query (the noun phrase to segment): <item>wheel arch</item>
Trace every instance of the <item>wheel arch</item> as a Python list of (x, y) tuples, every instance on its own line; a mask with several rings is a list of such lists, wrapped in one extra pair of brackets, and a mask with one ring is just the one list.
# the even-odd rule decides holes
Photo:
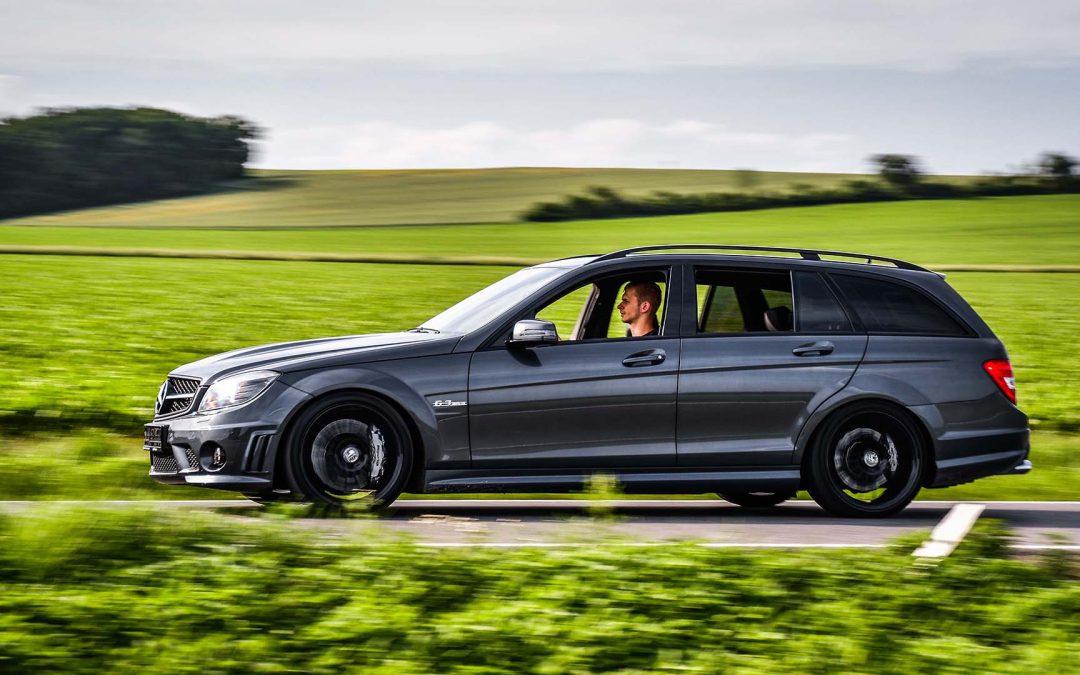
[(797, 441), (793, 463), (798, 464), (805, 477), (806, 464), (810, 454), (808, 450), (817, 439), (825, 421), (858, 405), (869, 403), (879, 404), (893, 409), (910, 421), (920, 434), (922, 453), (926, 468), (922, 485), (924, 487), (932, 483), (936, 469), (936, 448), (928, 422), (900, 401), (882, 395), (863, 395), (846, 398), (830, 406), (819, 408), (804, 427)]
[(344, 385), (334, 388), (328, 388), (291, 410), (281, 427), (280, 438), (274, 460), (273, 484), (275, 488), (288, 489), (284, 467), (289, 449), (287, 441), (294, 429), (296, 421), (303, 412), (323, 403), (332, 397), (367, 396), (380, 400), (388, 405), (399, 414), (408, 432), (412, 446), (412, 465), (405, 483), (405, 490), (414, 490), (423, 485), (423, 476), (432, 442), (422, 431), (420, 423), (409, 408), (393, 395), (381, 388), (359, 385)]

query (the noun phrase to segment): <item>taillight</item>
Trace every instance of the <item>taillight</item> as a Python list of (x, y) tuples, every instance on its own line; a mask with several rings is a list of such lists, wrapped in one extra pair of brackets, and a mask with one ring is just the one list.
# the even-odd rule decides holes
[(986, 361), (983, 365), (984, 369), (989, 375), (1005, 396), (1015, 405), (1017, 401), (1015, 381), (1011, 364), (1008, 359), (997, 359)]

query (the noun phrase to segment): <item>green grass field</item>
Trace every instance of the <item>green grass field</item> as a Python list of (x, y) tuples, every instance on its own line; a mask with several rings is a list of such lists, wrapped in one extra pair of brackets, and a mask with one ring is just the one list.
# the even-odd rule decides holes
[[(144, 462), (131, 435), (148, 416), (157, 386), (171, 368), (219, 351), (261, 343), (409, 328), (512, 270), (506, 267), (354, 264), (29, 255), (0, 255), (0, 297), (0, 431), (17, 434), (31, 429), (76, 434), (71, 437), (0, 438), (0, 450), (9, 466), (0, 470), (0, 491), (74, 497), (63, 480), (34, 483), (36, 462), (52, 476), (64, 476), (62, 454), (70, 448), (89, 456), (97, 447), (103, 457), (93, 493), (119, 496), (145, 494)], [(739, 213), (567, 223), (288, 230), (207, 230), (0, 226), (0, 246), (146, 247), (179, 250), (395, 255), (419, 259), (492, 257), (542, 259), (655, 242), (730, 242), (859, 250), (928, 264), (1075, 265), (1080, 261), (1080, 195), (829, 206)], [(1080, 428), (1080, 367), (1073, 355), (1080, 319), (1072, 309), (1080, 298), (1080, 274), (954, 272), (948, 278), (1005, 341), (1016, 369), (1021, 404), (1038, 432), (1033, 457), (1040, 471), (1028, 477), (992, 479), (945, 492), (962, 498), (1069, 497), (1077, 476), (1075, 432)], [(111, 440), (95, 441), (102, 433), (120, 434)]]
[[(93, 456), (94, 433), (78, 434), (78, 429), (98, 428), (121, 435), (104, 442), (96, 487), (86, 493), (119, 497), (157, 493), (141, 483), (145, 461), (135, 437), (140, 421), (148, 419), (157, 386), (169, 370), (182, 363), (240, 346), (321, 336), (386, 331), (414, 326), (462, 297), (510, 272), (510, 268), (390, 265), (348, 265), (325, 263), (32, 256), (0, 256), (0, 293), (6, 300), (0, 308), (0, 416), (9, 432), (32, 428), (47, 430), (73, 426), (78, 435), (71, 439), (0, 439), (7, 466), (0, 469), (0, 493), (76, 497), (84, 486), (65, 472), (64, 452)], [(1080, 295), (1080, 275), (956, 273), (949, 278), (1007, 343), (1015, 366), (1022, 407), (1032, 416), (1035, 429), (1049, 432), (1080, 429), (1080, 411), (1074, 403), (1080, 393), (1080, 367), (1072, 356), (1080, 317), (1058, 309)], [(1051, 433), (1037, 436), (1033, 459), (1041, 470), (1033, 476), (1001, 478), (955, 489), (965, 498), (1072, 497), (1072, 487), (1080, 477), (1075, 437)]]
[[(0, 256), (5, 273), (0, 280), (0, 350), (6, 366), (0, 373), (0, 411), (40, 411), (36, 414), (108, 424), (110, 415), (121, 421), (148, 414), (157, 386), (172, 367), (211, 354), (243, 346), (322, 336), (366, 333), (409, 328), (509, 272), (511, 268), (389, 265), (346, 265), (326, 263), (32, 256)], [(1016, 369), (1021, 401), (1039, 427), (1063, 429), (1080, 428), (1080, 411), (1074, 403), (1080, 393), (1080, 367), (1072, 356), (1080, 316), (1059, 309), (1080, 296), (1080, 274), (956, 273), (949, 278), (1007, 343)]]
[(715, 243), (804, 247), (854, 251), (902, 258), (925, 264), (1080, 265), (1080, 194), (967, 200), (902, 202), (777, 209), (748, 212), (540, 224), (527, 223), (457, 226), (245, 231), (35, 227), (0, 226), (0, 245), (296, 252), (351, 254), (394, 254), (418, 259), (463, 258), (482, 256), (540, 260), (593, 252), (605, 252), (629, 246), (662, 243)]
[[(556, 199), (594, 185), (608, 186), (629, 194), (644, 194), (657, 190), (689, 192), (760, 190), (783, 191), (798, 183), (828, 188), (865, 175), (753, 172), (755, 183), (748, 187), (741, 184), (738, 171), (691, 170), (529, 168), (482, 169), (333, 171), (255, 171), (255, 180), (235, 184), (231, 189), (210, 195), (85, 210), (7, 221), (22, 225), (197, 227), (292, 227), (440, 223), (512, 222), (534, 202)], [(960, 176), (946, 180), (967, 180)]]

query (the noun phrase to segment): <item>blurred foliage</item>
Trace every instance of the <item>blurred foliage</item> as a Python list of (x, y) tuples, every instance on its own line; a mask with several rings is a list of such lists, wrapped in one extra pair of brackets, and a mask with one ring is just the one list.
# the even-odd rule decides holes
[(381, 673), (818, 672), (1068, 672), (1075, 669), (1074, 638), (1080, 631), (1080, 590), (1075, 559), (1025, 563), (1002, 559), (1003, 532), (991, 523), (981, 523), (951, 557), (930, 568), (912, 565), (909, 542), (887, 550), (811, 552), (716, 550), (688, 544), (644, 547), (616, 540), (578, 549), (432, 549), (363, 528), (363, 538), (338, 527), (333, 538), (320, 539), (308, 529), (194, 512), (172, 515), (152, 510), (74, 510), (58, 506), (0, 517), (0, 671), (15, 672)]
[(900, 155), (881, 155), (874, 158), (881, 164), (882, 181), (850, 180), (837, 187), (821, 187), (811, 184), (796, 184), (786, 192), (732, 192), (680, 193), (657, 191), (642, 197), (628, 197), (609, 187), (591, 186), (582, 194), (569, 195), (558, 201), (547, 201), (534, 204), (521, 215), (522, 220), (540, 222), (757, 210), (763, 209), (919, 199), (951, 199), (1068, 193), (1080, 192), (1080, 181), (1072, 177), (1049, 180), (1026, 176), (990, 176), (963, 183), (924, 180), (912, 158)]
[(220, 182), (242, 178), (249, 155), (249, 144), (259, 133), (253, 124), (237, 117), (200, 118), (153, 108), (85, 108), (81, 109), (52, 109), (31, 117), (0, 119), (0, 218), (100, 205), (183, 195), (206, 191)]
[(869, 159), (883, 181), (901, 192), (910, 192), (922, 178), (922, 171), (919, 166), (919, 161), (913, 156), (898, 154), (876, 154)]

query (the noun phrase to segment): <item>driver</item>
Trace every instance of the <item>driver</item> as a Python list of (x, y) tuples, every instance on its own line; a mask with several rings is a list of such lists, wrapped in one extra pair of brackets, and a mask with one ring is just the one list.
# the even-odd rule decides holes
[(661, 290), (657, 283), (647, 281), (629, 282), (624, 289), (621, 301), (617, 307), (622, 321), (628, 325), (629, 336), (636, 337), (654, 335), (658, 335), (659, 327), (656, 315), (661, 302)]

